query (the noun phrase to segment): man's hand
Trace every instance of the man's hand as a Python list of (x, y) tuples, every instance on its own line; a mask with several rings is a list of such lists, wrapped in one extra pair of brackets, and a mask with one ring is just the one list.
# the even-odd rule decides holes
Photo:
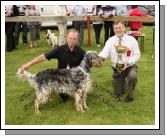
[(29, 69), (31, 65), (32, 64), (28, 63), (21, 66), (21, 73), (25, 72), (24, 71)]
[(24, 71), (29, 69), (32, 65), (37, 64), (45, 60), (46, 60), (46, 58), (44, 54), (43, 54), (39, 55), (39, 56), (35, 58), (31, 61), (21, 66), (21, 73), (25, 72)]
[(128, 61), (127, 60), (124, 64), (124, 66), (123, 70), (125, 70), (129, 65)]

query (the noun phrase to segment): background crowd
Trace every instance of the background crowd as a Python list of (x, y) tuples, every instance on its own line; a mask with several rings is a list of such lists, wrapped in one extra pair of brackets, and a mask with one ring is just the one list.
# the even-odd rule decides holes
[[(6, 42), (6, 51), (9, 52), (15, 49), (16, 49), (19, 44), (20, 31), (21, 32), (22, 30), (22, 41), (24, 46), (28, 46), (28, 43), (30, 48), (36, 47), (39, 39), (40, 41), (40, 34), (41, 22), (5, 22)], [(92, 9), (92, 15), (95, 16), (99, 16), (104, 19), (111, 18), (109, 17), (116, 16), (145, 16), (143, 17), (151, 16), (141, 11), (141, 10), (138, 5), (130, 5), (132, 6), (124, 5), (94, 5)], [(113, 21), (94, 21), (93, 23), (92, 21), (94, 32), (95, 32), (96, 46), (99, 47), (102, 45), (104, 45), (108, 38), (114, 35), (113, 26)], [(5, 7), (5, 16), (40, 16), (40, 12), (36, 7), (35, 5), (8, 5), (6, 6)], [(73, 6), (72, 8), (68, 6), (63, 5), (59, 5), (57, 11), (54, 16), (86, 16), (89, 14), (88, 11), (88, 6), (78, 5)], [(59, 21), (58, 20), (57, 25), (59, 32), (59, 46), (63, 45), (66, 43), (66, 39), (67, 21)], [(79, 31), (79, 46), (82, 46), (84, 38), (84, 30), (86, 26), (86, 21), (73, 21), (73, 28)], [(132, 31), (139, 31), (142, 27), (142, 22), (140, 21), (131, 21), (125, 23), (129, 25), (129, 26)], [(104, 26), (104, 41), (102, 42), (100, 37), (101, 35), (101, 31)], [(149, 7), (146, 7), (150, 10), (155, 10), (153, 5)], [(27, 33), (30, 32), (30, 40), (27, 39)]]

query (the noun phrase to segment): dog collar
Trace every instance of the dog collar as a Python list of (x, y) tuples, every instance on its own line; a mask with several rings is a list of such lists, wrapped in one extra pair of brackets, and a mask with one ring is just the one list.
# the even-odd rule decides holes
[(87, 77), (88, 73), (87, 74), (85, 70), (84, 72), (84, 69), (79, 66), (78, 67)]

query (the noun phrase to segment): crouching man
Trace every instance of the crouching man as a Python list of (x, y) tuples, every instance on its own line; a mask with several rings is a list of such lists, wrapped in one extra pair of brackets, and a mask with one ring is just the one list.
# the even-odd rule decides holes
[(99, 56), (105, 59), (108, 57), (112, 58), (111, 59), (113, 72), (113, 78), (112, 82), (114, 90), (114, 96), (116, 100), (120, 100), (120, 96), (126, 91), (124, 90), (128, 90), (128, 95), (126, 99), (125, 98), (125, 102), (129, 102), (133, 101), (134, 97), (134, 90), (136, 85), (137, 79), (137, 72), (138, 68), (136, 64), (140, 57), (140, 53), (138, 45), (138, 43), (135, 38), (126, 34), (125, 33), (125, 26), (123, 22), (119, 21), (113, 23), (113, 28), (115, 35), (113, 36), (107, 40), (103, 49), (99, 54)]

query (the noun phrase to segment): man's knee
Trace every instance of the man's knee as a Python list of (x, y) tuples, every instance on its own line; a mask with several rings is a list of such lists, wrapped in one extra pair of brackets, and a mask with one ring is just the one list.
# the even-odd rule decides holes
[(128, 79), (131, 80), (135, 80), (136, 82), (137, 78), (137, 72), (136, 71), (132, 69), (132, 71), (131, 69), (128, 75)]

